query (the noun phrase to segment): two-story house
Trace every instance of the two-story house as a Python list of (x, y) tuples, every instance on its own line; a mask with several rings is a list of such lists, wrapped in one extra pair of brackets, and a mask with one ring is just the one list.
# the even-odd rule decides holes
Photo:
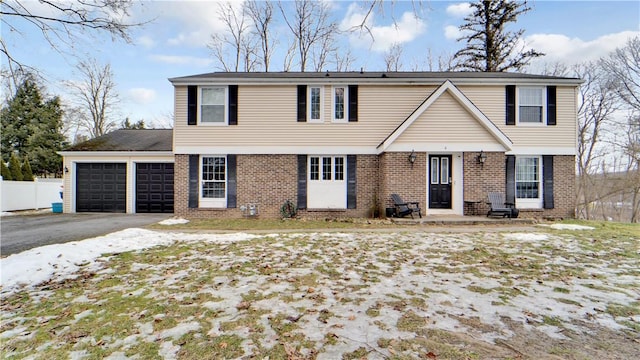
[(279, 72), (275, 73), (211, 73), (170, 79), (175, 89), (175, 124), (173, 134), (173, 149), (175, 165), (175, 214), (192, 218), (241, 217), (249, 204), (255, 204), (261, 217), (279, 217), (282, 204), (291, 199), (301, 216), (365, 217), (374, 207), (391, 207), (391, 194), (398, 193), (407, 201), (419, 201), (425, 214), (467, 214), (473, 210), (464, 204), (475, 204), (483, 213), (488, 191), (505, 192), (507, 201), (514, 202), (524, 216), (547, 217), (570, 217), (574, 215), (577, 112), (577, 89), (581, 81), (574, 78), (505, 73), (438, 72), (383, 72), (309, 73)]

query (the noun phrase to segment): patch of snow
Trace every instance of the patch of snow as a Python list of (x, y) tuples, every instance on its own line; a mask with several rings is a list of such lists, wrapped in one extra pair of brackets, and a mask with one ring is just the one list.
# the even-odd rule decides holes
[(177, 359), (177, 354), (180, 349), (180, 347), (176, 345), (175, 345), (171, 342), (163, 342), (160, 346), (159, 355), (165, 360), (172, 360)]
[(4, 331), (5, 332), (0, 333), (0, 339), (5, 339), (14, 337), (27, 330), (29, 328), (25, 327), (16, 327), (16, 328)]
[(107, 360), (125, 360), (130, 359), (130, 358), (126, 356), (125, 352), (114, 352), (104, 359)]
[(87, 317), (93, 314), (93, 311), (91, 310), (86, 310), (82, 312), (75, 315), (73, 323), (75, 323), (86, 317)]
[(557, 230), (595, 230), (595, 228), (594, 227), (575, 224), (554, 224), (550, 225), (544, 224), (542, 224), (538, 226), (542, 226), (547, 227)]
[(69, 354), (69, 359), (74, 360), (81, 360), (87, 358), (89, 354), (87, 350), (82, 350), (80, 351), (71, 351)]
[(196, 331), (200, 329), (200, 324), (197, 322), (190, 322), (188, 323), (180, 324), (172, 328), (161, 331), (158, 335), (158, 338), (162, 339), (171, 338), (175, 340), (186, 334), (190, 332)]
[(509, 233), (507, 234), (503, 234), (504, 238), (512, 240), (521, 241), (529, 241), (533, 242), (542, 241), (548, 240), (550, 238), (548, 236), (544, 234), (532, 233)]
[(181, 218), (172, 218), (168, 219), (158, 222), (158, 224), (163, 225), (168, 225), (166, 226), (181, 224), (185, 224), (189, 223), (189, 220)]
[(26, 286), (30, 288), (50, 280), (58, 281), (76, 277), (80, 269), (92, 272), (103, 271), (113, 273), (113, 269), (102, 269), (102, 262), (97, 260), (105, 254), (115, 254), (124, 252), (141, 250), (157, 246), (168, 246), (178, 241), (195, 242), (230, 243), (252, 239), (260, 236), (243, 233), (221, 234), (182, 234), (166, 233), (136, 228), (130, 228), (103, 236), (68, 243), (49, 245), (32, 249), (0, 259), (0, 273), (2, 277), (0, 293), (4, 296), (10, 296)]

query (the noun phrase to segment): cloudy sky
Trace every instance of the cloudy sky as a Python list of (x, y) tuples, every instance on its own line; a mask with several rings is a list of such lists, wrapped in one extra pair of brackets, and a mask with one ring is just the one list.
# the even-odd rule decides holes
[[(100, 63), (111, 63), (120, 96), (119, 122), (127, 116), (133, 121), (142, 119), (158, 126), (167, 126), (173, 109), (172, 87), (167, 78), (217, 71), (216, 64), (211, 52), (207, 47), (212, 35), (223, 30), (217, 14), (216, 1), (139, 1), (131, 10), (128, 20), (149, 23), (131, 32), (133, 43), (113, 42), (109, 35), (91, 36), (81, 34), (73, 43), (62, 46), (63, 53), (54, 51), (37, 30), (22, 22), (5, 18), (19, 31), (10, 31), (7, 26), (2, 26), (2, 37), (16, 58), (40, 70), (47, 80), (45, 85), (50, 93), (64, 97), (66, 92), (63, 81), (78, 78), (73, 68), (78, 58), (95, 57)], [(539, 1), (530, 1), (532, 10), (519, 18), (516, 26), (525, 30), (524, 40), (526, 45), (548, 54), (541, 60), (537, 60), (530, 72), (541, 69), (545, 63), (561, 62), (569, 64), (596, 59), (621, 46), (631, 37), (640, 35), (640, 1)], [(372, 14), (367, 21), (373, 35), (345, 32), (339, 35), (340, 49), (350, 49), (354, 57), (353, 70), (384, 70), (384, 54), (392, 44), (399, 43), (403, 46), (402, 70), (429, 70), (429, 58), (452, 55), (463, 45), (455, 40), (460, 36), (458, 27), (469, 12), (468, 3), (456, 1), (395, 1), (387, 4), (384, 10)], [(327, 0), (330, 4), (333, 20), (344, 30), (362, 21), (366, 10), (362, 2)], [(283, 56), (289, 37), (282, 36), (272, 62), (272, 70), (277, 71), (283, 68)], [(273, 33), (288, 34), (285, 25), (279, 17)], [(35, 0), (23, 0), (22, 4), (36, 12), (40, 6)]]

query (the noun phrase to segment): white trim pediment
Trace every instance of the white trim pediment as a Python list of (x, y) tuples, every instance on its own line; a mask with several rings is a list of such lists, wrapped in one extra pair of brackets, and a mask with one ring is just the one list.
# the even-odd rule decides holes
[(433, 104), (446, 92), (447, 92), (466, 110), (471, 114), (474, 119), (496, 139), (498, 143), (504, 147), (504, 151), (510, 151), (513, 146), (513, 142), (478, 108), (449, 80), (443, 83), (432, 93), (391, 133), (377, 147), (377, 154), (390, 150), (390, 147), (398, 138), (406, 130)]

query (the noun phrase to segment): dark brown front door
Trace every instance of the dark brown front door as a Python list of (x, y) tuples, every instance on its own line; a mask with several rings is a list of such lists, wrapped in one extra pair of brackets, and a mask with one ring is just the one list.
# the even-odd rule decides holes
[(452, 209), (451, 198), (452, 188), (451, 184), (452, 180), (452, 155), (429, 155), (429, 208), (434, 209)]

